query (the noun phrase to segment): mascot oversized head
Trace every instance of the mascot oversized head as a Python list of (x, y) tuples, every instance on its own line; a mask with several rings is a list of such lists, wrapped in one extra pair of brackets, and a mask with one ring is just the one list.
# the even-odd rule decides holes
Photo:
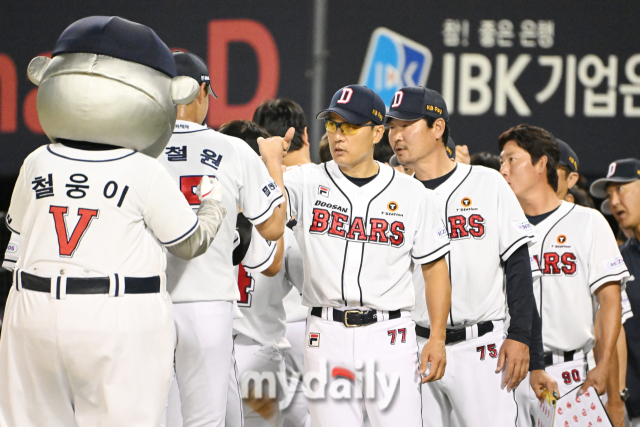
[(153, 157), (161, 155), (172, 134), (176, 118), (176, 105), (191, 103), (197, 95), (200, 86), (194, 79), (184, 76), (176, 77), (176, 65), (171, 52), (153, 30), (146, 26), (117, 17), (92, 16), (76, 21), (63, 32), (53, 50), (52, 59), (36, 56), (28, 66), (28, 78), (38, 86), (37, 109), (42, 128), (52, 142), (67, 140), (113, 145), (136, 150)]

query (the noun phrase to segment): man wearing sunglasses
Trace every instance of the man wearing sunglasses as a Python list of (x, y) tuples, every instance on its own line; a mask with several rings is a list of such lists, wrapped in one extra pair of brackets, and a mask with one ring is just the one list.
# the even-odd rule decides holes
[[(373, 427), (388, 426), (421, 427), (420, 382), (438, 380), (443, 375), (446, 362), (444, 343), (446, 318), (450, 301), (450, 287), (444, 255), (448, 252), (449, 242), (445, 228), (437, 213), (432, 195), (418, 182), (373, 159), (374, 146), (383, 136), (385, 106), (381, 98), (368, 87), (352, 85), (341, 89), (333, 96), (330, 107), (316, 116), (325, 120), (333, 161), (320, 165), (303, 165), (284, 173), (289, 215), (297, 219), (295, 233), (303, 255), (305, 278), (303, 289), (303, 304), (311, 308), (307, 324), (305, 348), (305, 369), (308, 377), (312, 372), (320, 378), (320, 387), (314, 380), (309, 388), (309, 404), (312, 425), (317, 427), (352, 426), (362, 425), (364, 408)], [(411, 267), (412, 261), (422, 271), (427, 283), (426, 293), (433, 330), (432, 340), (425, 346), (421, 360), (417, 352), (415, 329), (410, 313), (415, 304)]]
[[(445, 221), (451, 242), (451, 248), (447, 258), (452, 289), (452, 298), (447, 327), (446, 344), (448, 363), (447, 372), (442, 380), (425, 385), (422, 389), (425, 427), (449, 426), (455, 417), (462, 427), (479, 426), (513, 426), (519, 412), (512, 393), (530, 369), (542, 370), (532, 377), (532, 382), (538, 378), (550, 379), (544, 373), (540, 325), (540, 319), (537, 315), (537, 339), (532, 341), (532, 321), (536, 312), (532, 284), (532, 262), (527, 248), (532, 242), (533, 231), (511, 189), (498, 172), (488, 168), (452, 162), (448, 158), (446, 148), (450, 133), (447, 106), (440, 93), (423, 87), (406, 87), (395, 93), (387, 116), (390, 141), (400, 164), (412, 167), (415, 171), (414, 179), (434, 191), (440, 215)], [(419, 345), (424, 345), (433, 333), (424, 301), (424, 280), (418, 274), (415, 278), (417, 308), (414, 312)], [(505, 330), (507, 307), (511, 317), (510, 326)], [(547, 386), (553, 390), (552, 380)], [(503, 286), (506, 275), (506, 293)]]

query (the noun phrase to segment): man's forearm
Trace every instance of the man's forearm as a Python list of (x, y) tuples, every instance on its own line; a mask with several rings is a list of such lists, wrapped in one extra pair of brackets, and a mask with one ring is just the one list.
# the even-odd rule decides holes
[(425, 282), (425, 297), (431, 325), (431, 339), (445, 340), (446, 336), (446, 328), (447, 318), (451, 303), (451, 288), (446, 260), (443, 256), (438, 260), (431, 263), (423, 265), (422, 269)]
[(602, 286), (596, 293), (596, 295), (600, 303), (600, 328), (597, 364), (606, 364), (610, 363), (612, 357), (613, 351), (619, 336), (621, 325), (621, 309), (620, 290), (618, 282), (611, 282)]

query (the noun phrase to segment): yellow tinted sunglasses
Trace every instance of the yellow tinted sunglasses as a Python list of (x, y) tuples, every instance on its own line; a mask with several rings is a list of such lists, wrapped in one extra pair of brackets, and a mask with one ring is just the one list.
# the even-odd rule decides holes
[(325, 129), (331, 133), (335, 133), (339, 127), (342, 132), (345, 135), (351, 136), (357, 134), (359, 130), (363, 127), (374, 127), (378, 125), (372, 124), (356, 125), (351, 123), (345, 122), (339, 123), (331, 120), (325, 119)]

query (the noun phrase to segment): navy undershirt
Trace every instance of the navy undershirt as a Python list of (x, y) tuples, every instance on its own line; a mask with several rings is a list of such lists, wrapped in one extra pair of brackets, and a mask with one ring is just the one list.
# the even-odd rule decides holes
[(375, 175), (369, 177), (363, 178), (357, 178), (346, 175), (341, 169), (341, 173), (350, 181), (354, 184), (359, 187), (361, 187), (367, 184), (373, 180), (378, 176), (379, 172), (379, 168)]
[(454, 168), (448, 173), (440, 177), (433, 179), (424, 181), (420, 181), (427, 189), (434, 190), (439, 186), (445, 182), (447, 180), (454, 174), (457, 169), (457, 163)]
[(561, 206), (558, 206), (558, 207), (546, 213), (539, 215), (534, 216), (526, 215), (527, 218), (529, 222), (533, 225), (537, 225), (543, 221), (555, 212)]

